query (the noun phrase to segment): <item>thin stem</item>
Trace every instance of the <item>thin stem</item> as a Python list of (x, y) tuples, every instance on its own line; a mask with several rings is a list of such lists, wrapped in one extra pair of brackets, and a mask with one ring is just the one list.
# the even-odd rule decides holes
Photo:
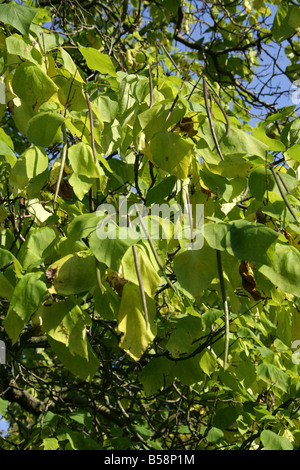
[(54, 198), (54, 202), (55, 204), (58, 195), (63, 175), (64, 167), (66, 159), (68, 144), (66, 134), (66, 128), (65, 123), (62, 124), (63, 142), (64, 142), (63, 147), (61, 160), (61, 164), (58, 178), (56, 184), (56, 186)]
[(179, 95), (183, 88), (185, 83), (187, 80), (189, 73), (194, 62), (194, 60), (190, 65), (185, 77), (181, 85), (180, 89), (175, 98), (170, 109), (166, 118), (166, 122), (168, 120), (179, 98)]
[[(141, 297), (144, 311), (146, 327), (146, 329), (148, 329), (149, 321), (148, 311), (146, 297), (140, 266), (137, 249), (135, 243), (132, 247), (135, 265), (137, 275), (138, 279)], [(132, 226), (129, 215), (127, 217), (128, 222), (128, 226), (131, 227)]]
[(299, 224), (299, 223), (298, 219), (286, 196), (283, 190), (281, 185), (280, 180), (272, 164), (270, 165), (269, 165), (281, 195), (287, 207), (291, 214), (294, 218), (297, 224)]
[(152, 76), (151, 65), (150, 63), (148, 72), (149, 76), (149, 80), (150, 92), (150, 102), (149, 107), (151, 108), (153, 105), (153, 85)]
[(101, 275), (100, 264), (98, 260), (96, 258), (96, 274), (99, 287), (103, 296), (104, 293), (103, 284), (102, 285)]
[(157, 263), (162, 272), (165, 279), (168, 284), (176, 294), (177, 294), (176, 290), (174, 286), (171, 282), (164, 270), (156, 250), (154, 246), (153, 242), (147, 229), (142, 218), (138, 209), (137, 205), (135, 203), (135, 209), (139, 219), (140, 223), (149, 243), (154, 256)]
[(224, 161), (224, 158), (221, 151), (217, 138), (214, 127), (213, 122), (212, 116), (208, 100), (207, 86), (205, 78), (203, 76), (203, 88), (205, 104), (206, 109), (210, 126), (211, 132), (218, 152), (221, 159), (222, 160)]
[(91, 131), (91, 140), (94, 162), (97, 163), (97, 158), (95, 146), (94, 132), (94, 128), (93, 115), (92, 108), (87, 91), (84, 91), (89, 111), (89, 115)]
[(222, 298), (223, 305), (225, 317), (225, 340), (224, 363), (224, 370), (226, 369), (228, 360), (229, 340), (229, 308), (228, 303), (226, 298), (226, 294), (224, 280), (222, 264), (221, 256), (221, 252), (218, 250), (216, 250), (218, 271), (220, 283)]

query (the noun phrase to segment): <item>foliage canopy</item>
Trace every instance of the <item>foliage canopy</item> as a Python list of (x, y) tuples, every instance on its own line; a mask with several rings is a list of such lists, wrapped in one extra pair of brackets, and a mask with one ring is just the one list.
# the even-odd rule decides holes
[[(300, 449), (299, 409), (299, 358), (296, 349), (300, 342), (300, 207), (299, 198), (300, 130), (296, 96), (293, 106), (287, 99), (288, 89), (299, 76), (300, 1), (260, 0), (231, 1), (131, 0), (40, 1), (0, 2), (0, 29), (0, 170), (0, 287), (1, 315), (0, 338), (6, 347), (6, 363), (0, 366), (0, 413), (10, 424), (8, 432), (0, 435), (2, 449), (194, 449)], [(197, 206), (204, 205), (203, 248), (191, 249), (193, 234), (178, 240), (175, 216), (168, 221), (172, 231), (169, 237), (142, 236), (143, 225), (152, 220), (158, 230), (165, 230), (166, 218), (150, 214), (154, 204), (191, 208), (188, 216), (196, 222)], [(99, 225), (106, 215), (96, 208), (109, 203), (115, 217), (107, 228), (114, 237), (101, 239)], [(122, 237), (121, 205), (125, 202), (132, 212), (130, 229), (136, 238)], [(290, 85), (278, 87), (278, 77)], [(141, 203), (150, 213), (140, 214)]]

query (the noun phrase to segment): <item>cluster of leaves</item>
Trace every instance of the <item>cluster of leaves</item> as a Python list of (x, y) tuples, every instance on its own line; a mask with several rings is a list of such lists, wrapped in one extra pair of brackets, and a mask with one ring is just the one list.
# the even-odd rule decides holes
[[(299, 414), (299, 361), (291, 345), (300, 339), (299, 169), (300, 120), (293, 105), (270, 114), (252, 129), (245, 103), (240, 100), (236, 74), (243, 65), (230, 52), (245, 52), (255, 62), (250, 48), (232, 31), (235, 21), (219, 25), (227, 39), (221, 43), (217, 36), (210, 48), (197, 41), (192, 49), (207, 55), (207, 69), (172, 52), (171, 33), (164, 31), (183, 7), (180, 2), (163, 1), (161, 9), (154, 3), (150, 5), (152, 21), (141, 27), (142, 8), (153, 2), (135, 2), (117, 2), (115, 18), (107, 2), (73, 7), (86, 18), (76, 33), (70, 36), (72, 6), (61, 1), (53, 18), (48, 8), (35, 8), (10, 2), (0, 5), (0, 64), (5, 101), (0, 106), (2, 125), (0, 136), (0, 203), (1, 245), (0, 252), (1, 338), (6, 342), (7, 363), (0, 368), (0, 413), (11, 421), (8, 437), (2, 437), (4, 448), (59, 449), (196, 449), (233, 448), (297, 449), (300, 445)], [(169, 220), (150, 214), (154, 204), (192, 208), (189, 215), (195, 222), (195, 234), (199, 236), (196, 216), (199, 205), (204, 206), (203, 248), (192, 249), (189, 237), (178, 240), (176, 218)], [(300, 7), (281, 2), (271, 31), (261, 31), (265, 38), (290, 39), (297, 31), (298, 23), (288, 19), (299, 15)], [(241, 17), (238, 23), (251, 33), (260, 14), (269, 15), (263, 2), (244, 3), (251, 27)], [(122, 237), (121, 206), (125, 202), (132, 211), (130, 237)], [(107, 220), (97, 208), (105, 203), (115, 208), (104, 236), (98, 225)], [(89, 28), (92, 14), (83, 15), (93, 5), (103, 10), (97, 17), (107, 28)], [(152, 222), (163, 234), (166, 222), (171, 230), (169, 237), (157, 237), (142, 228)], [(221, 56), (228, 71), (223, 82), (219, 82)], [(174, 37), (184, 43), (181, 27), (177, 20)], [(215, 19), (225, 10), (216, 4), (210, 11)], [(229, 6), (228, 20), (239, 13), (237, 5)], [(65, 20), (63, 32), (54, 31), (55, 22)], [(110, 34), (120, 42), (110, 47), (107, 40)], [(139, 203), (148, 208), (148, 214), (139, 214)], [(161, 31), (153, 29), (154, 22), (160, 25)], [(252, 103), (263, 104), (257, 96)], [(229, 108), (234, 96), (234, 110)]]

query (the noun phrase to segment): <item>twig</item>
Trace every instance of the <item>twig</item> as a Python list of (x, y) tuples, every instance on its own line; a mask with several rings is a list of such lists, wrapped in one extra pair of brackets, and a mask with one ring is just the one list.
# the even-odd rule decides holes
[(174, 285), (173, 285), (165, 272), (160, 260), (149, 233), (145, 225), (140, 213), (136, 204), (135, 205), (135, 209), (139, 219), (140, 223), (149, 243), (154, 256), (158, 265), (161, 270), (164, 277), (168, 284), (177, 295), (177, 293), (175, 288)]
[(98, 260), (96, 258), (96, 274), (99, 287), (103, 296), (104, 292), (104, 291), (101, 278), (100, 264)]
[(227, 128), (226, 137), (228, 137), (230, 132), (230, 124), (228, 116), (226, 112), (220, 102), (216, 96), (216, 94), (214, 90), (213, 89), (213, 93), (214, 99), (221, 111), (226, 121)]
[(149, 77), (150, 94), (150, 102), (149, 107), (151, 108), (153, 105), (153, 85), (152, 76), (151, 65), (150, 63), (148, 71)]
[(223, 306), (224, 310), (225, 318), (225, 341), (224, 362), (224, 370), (226, 369), (228, 360), (229, 340), (229, 310), (228, 303), (226, 298), (226, 294), (224, 281), (222, 263), (221, 256), (221, 252), (218, 250), (216, 250), (217, 259), (217, 263), (219, 278), (221, 290)]
[(97, 158), (95, 146), (94, 131), (94, 129), (93, 114), (91, 105), (87, 91), (84, 91), (85, 96), (87, 103), (89, 111), (89, 115), (91, 131), (91, 140), (94, 162), (97, 163)]
[(210, 126), (211, 132), (218, 152), (221, 159), (222, 160), (224, 161), (224, 158), (219, 145), (215, 131), (213, 123), (212, 116), (208, 100), (208, 97), (206, 80), (203, 76), (203, 88), (205, 104), (206, 109)]
[(63, 2), (63, 0), (61, 0), (61, 1), (57, 9), (50, 28), (49, 31), (49, 33), (51, 33), (54, 27), (56, 21), (57, 15), (58, 17), (59, 10)]
[[(148, 311), (146, 299), (146, 295), (145, 293), (143, 281), (140, 266), (138, 256), (136, 245), (134, 244), (132, 247), (135, 264), (136, 271), (138, 279), (139, 285), (142, 301), (144, 312), (145, 317), (146, 329), (148, 329), (149, 321)], [(129, 215), (127, 217), (128, 222), (128, 226), (131, 227), (132, 226)]]
[(55, 204), (59, 191), (63, 175), (64, 167), (66, 159), (68, 144), (66, 134), (66, 128), (65, 123), (62, 124), (63, 142), (64, 142), (63, 146), (61, 162), (61, 166), (59, 171), (59, 175), (57, 180), (56, 185), (55, 193), (53, 203)]
[(189, 220), (191, 240), (192, 250), (194, 246), (195, 237), (194, 236), (193, 222), (193, 219), (191, 210), (191, 206), (188, 191), (188, 189), (185, 189), (186, 200), (187, 204), (187, 208)]
[(278, 188), (283, 199), (287, 207), (291, 214), (294, 218), (297, 224), (299, 224), (299, 223), (298, 219), (285, 194), (283, 190), (281, 185), (280, 180), (274, 168), (273, 169), (273, 164), (270, 164), (269, 166), (273, 175)]
[(166, 118), (166, 122), (168, 120), (179, 98), (179, 95), (183, 88), (185, 83), (187, 80), (189, 73), (194, 62), (194, 60), (190, 65), (185, 77), (186, 78), (184, 78), (179, 91), (176, 96), (173, 102), (168, 114)]
[(139, 161), (140, 154), (138, 152), (135, 157), (134, 167), (134, 171), (135, 185), (137, 192), (142, 201), (145, 202), (145, 198), (143, 195), (139, 186), (138, 179), (138, 175), (140, 159)]

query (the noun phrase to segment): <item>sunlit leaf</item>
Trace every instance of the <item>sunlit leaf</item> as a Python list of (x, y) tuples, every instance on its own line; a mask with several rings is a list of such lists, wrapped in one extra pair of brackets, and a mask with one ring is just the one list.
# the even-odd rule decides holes
[(155, 301), (151, 299), (147, 296), (147, 304), (149, 319), (149, 323), (147, 328), (140, 291), (138, 286), (129, 283), (124, 286), (118, 318), (118, 330), (121, 335), (120, 347), (126, 351), (134, 360), (139, 360), (156, 335), (156, 326), (154, 322), (156, 312), (155, 305)]
[(27, 35), (28, 34), (31, 23), (36, 15), (38, 10), (32, 7), (16, 4), (2, 4), (0, 10), (0, 21), (7, 24), (12, 26), (22, 33), (21, 34)]
[(103, 74), (107, 74), (114, 77), (116, 76), (115, 68), (111, 59), (109, 56), (96, 50), (96, 49), (89, 47), (83, 47), (79, 49), (81, 53), (84, 57), (87, 63), (88, 67), (92, 70), (96, 70)]

